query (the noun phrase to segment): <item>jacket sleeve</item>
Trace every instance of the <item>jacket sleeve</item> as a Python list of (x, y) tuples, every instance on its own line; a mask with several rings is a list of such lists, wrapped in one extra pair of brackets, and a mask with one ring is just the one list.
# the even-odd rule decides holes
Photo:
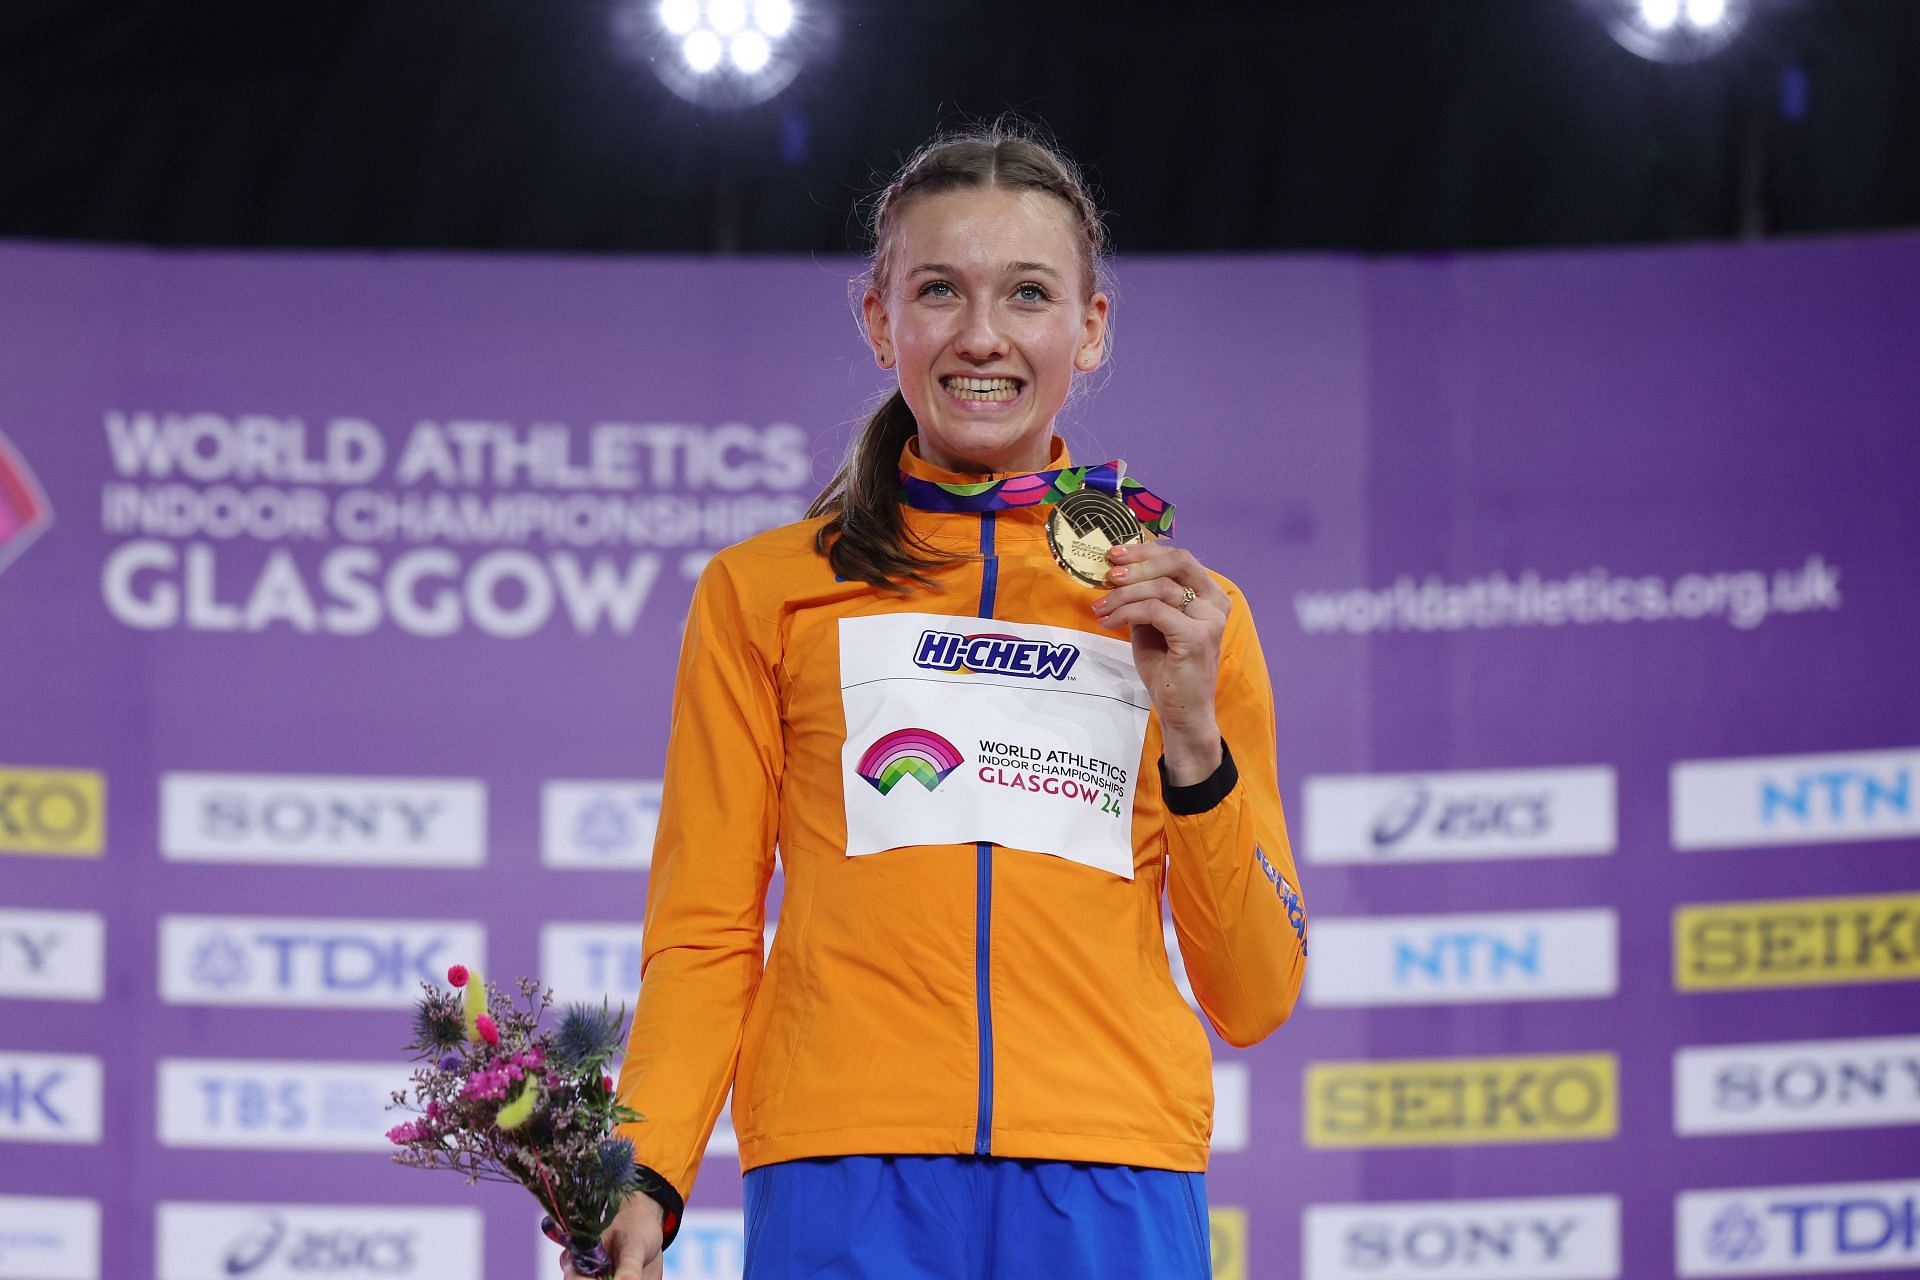
[(678, 663), (658, 828), (648, 880), (643, 937), (642, 980), (619, 1084), (620, 1098), (645, 1118), (619, 1129), (633, 1143), (644, 1186), (677, 1220), (735, 1075), (745, 1019), (762, 974), (765, 897), (774, 862), (784, 745), (775, 679), (776, 632), (772, 623), (743, 609), (734, 571), (724, 554), (710, 562), (696, 585)]
[(1273, 696), (1266, 665), (1249, 611), (1238, 590), (1223, 582), (1234, 601), (1223, 642), (1216, 707), (1225, 749), (1222, 765), (1211, 778), (1189, 787), (1166, 786), (1162, 764), (1163, 795), (1167, 804), (1168, 882), (1173, 920), (1192, 989), (1209, 1022), (1228, 1044), (1244, 1047), (1258, 1042), (1287, 1020), (1304, 979), (1308, 926), (1278, 790)]

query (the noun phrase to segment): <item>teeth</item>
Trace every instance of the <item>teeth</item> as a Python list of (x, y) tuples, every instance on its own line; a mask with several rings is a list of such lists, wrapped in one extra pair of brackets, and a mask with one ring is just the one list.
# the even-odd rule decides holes
[(982, 378), (953, 376), (942, 380), (949, 391), (963, 398), (974, 399), (1009, 399), (1018, 393), (1020, 383), (1015, 378)]

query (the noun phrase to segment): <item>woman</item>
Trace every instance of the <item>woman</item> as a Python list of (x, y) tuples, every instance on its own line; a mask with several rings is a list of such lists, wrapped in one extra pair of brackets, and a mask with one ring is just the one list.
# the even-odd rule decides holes
[[(1170, 976), (1160, 921), (1165, 888), (1195, 994), (1213, 1027), (1235, 1046), (1256, 1043), (1288, 1016), (1304, 975), (1305, 922), (1276, 786), (1271, 692), (1257, 637), (1237, 589), (1158, 539), (1114, 547), (1089, 587), (1068, 574), (1046, 531), (1065, 492), (1101, 488), (1160, 529), (1172, 511), (1113, 467), (1075, 468), (1051, 426), (1076, 379), (1101, 365), (1111, 304), (1099, 285), (1104, 235), (1097, 211), (1071, 165), (1040, 143), (999, 132), (938, 142), (915, 156), (879, 199), (863, 327), (877, 363), (899, 380), (808, 519), (721, 552), (698, 583), (683, 645), (646, 916), (644, 977), (619, 1091), (647, 1119), (628, 1128), (647, 1184), (606, 1237), (620, 1280), (656, 1277), (729, 1087), (746, 1181), (747, 1277), (1205, 1277), (1210, 1271), (1204, 1183), (1212, 1107), (1209, 1044)], [(763, 974), (764, 897), (778, 849), (787, 877), (780, 926)]]

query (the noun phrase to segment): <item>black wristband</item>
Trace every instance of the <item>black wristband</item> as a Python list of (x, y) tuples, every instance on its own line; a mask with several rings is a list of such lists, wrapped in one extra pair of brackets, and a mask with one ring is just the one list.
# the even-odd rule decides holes
[(662, 1249), (671, 1244), (679, 1229), (685, 1210), (684, 1199), (667, 1179), (646, 1166), (635, 1164), (638, 1175), (638, 1189), (658, 1203), (663, 1211), (663, 1234)]
[(1164, 753), (1158, 763), (1163, 794), (1168, 810), (1174, 815), (1189, 816), (1204, 813), (1214, 808), (1232, 791), (1238, 780), (1238, 771), (1224, 738), (1221, 742), (1221, 761), (1212, 774), (1200, 782), (1187, 786), (1175, 786), (1169, 781)]

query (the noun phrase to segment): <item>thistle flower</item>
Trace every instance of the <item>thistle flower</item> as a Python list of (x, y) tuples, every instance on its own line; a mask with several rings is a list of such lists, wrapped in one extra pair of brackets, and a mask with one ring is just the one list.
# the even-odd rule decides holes
[(632, 1141), (625, 1138), (615, 1138), (601, 1143), (595, 1150), (590, 1176), (600, 1194), (611, 1198), (638, 1189), (639, 1177)]
[(553, 1038), (552, 1056), (557, 1063), (571, 1073), (584, 1075), (618, 1049), (625, 1011), (610, 1011), (604, 1003), (598, 1009), (584, 1004), (569, 1004), (564, 1011)]
[(459, 1010), (445, 998), (430, 994), (415, 1004), (413, 1015), (414, 1045), (422, 1050), (449, 1049), (461, 1042), (465, 1033), (464, 1021)]

